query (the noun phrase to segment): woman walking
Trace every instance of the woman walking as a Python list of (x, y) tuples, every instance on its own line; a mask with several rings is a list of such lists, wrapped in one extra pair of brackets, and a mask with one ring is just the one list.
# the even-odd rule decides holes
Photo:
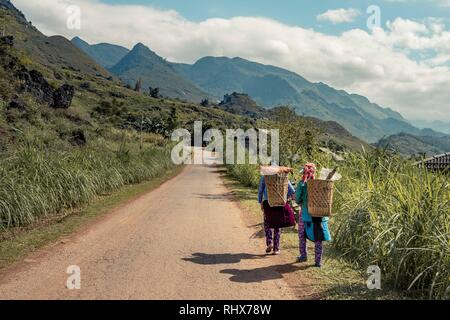
[[(258, 190), (258, 200), (261, 206), (261, 208), (264, 214), (264, 228), (266, 240), (266, 253), (268, 254), (272, 252), (273, 249), (273, 255), (278, 255), (280, 252), (280, 244), (281, 228), (273, 228), (273, 233), (271, 228), (269, 225), (268, 217), (271, 213), (278, 214), (283, 214), (283, 210), (287, 210), (283, 207), (270, 207), (268, 200), (267, 189), (264, 176), (261, 174)], [(295, 196), (295, 190), (290, 181), (288, 181), (288, 198)], [(280, 170), (284, 170), (281, 167)]]
[(309, 163), (304, 166), (302, 179), (298, 184), (296, 192), (296, 202), (301, 206), (301, 214), (299, 214), (298, 232), (299, 240), (299, 247), (300, 255), (298, 258), (299, 263), (307, 261), (306, 238), (315, 243), (315, 266), (320, 268), (322, 259), (323, 247), (323, 241), (330, 241), (331, 237), (328, 226), (328, 217), (312, 217), (308, 212), (308, 202), (307, 185), (308, 181), (313, 180), (316, 169), (315, 164)]

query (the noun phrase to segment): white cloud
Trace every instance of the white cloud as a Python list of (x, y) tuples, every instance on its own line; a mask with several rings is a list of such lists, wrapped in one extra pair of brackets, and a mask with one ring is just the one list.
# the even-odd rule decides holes
[(450, 54), (441, 54), (429, 59), (425, 60), (426, 63), (432, 66), (436, 66), (443, 65), (449, 62), (450, 62)]
[(347, 9), (341, 8), (340, 9), (330, 10), (318, 15), (316, 17), (318, 21), (326, 21), (330, 22), (334, 24), (343, 23), (353, 22), (357, 16), (358, 17), (360, 15), (360, 11), (356, 9), (352, 8)]
[[(322, 81), (337, 88), (364, 95), (378, 104), (392, 108), (411, 118), (437, 119), (450, 121), (450, 69), (445, 63), (450, 52), (450, 32), (436, 25), (439, 21), (431, 19), (419, 23), (399, 18), (389, 23), (386, 30), (379, 28), (370, 33), (360, 29), (350, 30), (338, 36), (327, 35), (310, 29), (286, 25), (270, 19), (255, 17), (236, 17), (229, 19), (208, 19), (198, 23), (187, 20), (174, 11), (164, 11), (145, 6), (129, 5), (109, 5), (92, 0), (42, 0), (38, 1), (14, 0), (16, 4), (36, 26), (47, 34), (61, 34), (69, 38), (78, 35), (91, 43), (108, 42), (131, 47), (138, 42), (142, 42), (161, 55), (171, 60), (191, 63), (204, 56), (238, 56), (258, 62), (280, 66), (296, 72), (312, 81)], [(70, 30), (66, 28), (66, 9), (70, 2), (81, 6), (82, 30)], [(427, 57), (419, 61), (412, 59), (410, 54), (427, 53)]]

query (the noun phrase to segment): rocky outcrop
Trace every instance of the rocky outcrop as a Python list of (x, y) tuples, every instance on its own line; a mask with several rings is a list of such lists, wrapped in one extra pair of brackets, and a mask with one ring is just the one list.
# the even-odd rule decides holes
[(43, 103), (47, 103), (50, 107), (57, 108), (61, 108), (66, 109), (70, 107), (75, 92), (75, 88), (71, 85), (65, 84), (58, 89), (54, 90), (39, 71), (35, 70), (29, 71), (22, 67), (18, 73), (18, 77), (22, 82), (20, 90), (32, 93), (39, 101)]
[(20, 68), (22, 69), (18, 72), (18, 77), (22, 83), (20, 87), (20, 91), (24, 91), (32, 93), (39, 101), (51, 105), (53, 104), (53, 89), (45, 79), (41, 73), (37, 70), (33, 70), (29, 71), (24, 68)]
[(246, 94), (233, 92), (234, 93), (225, 95), (223, 100), (219, 103), (218, 108), (231, 113), (242, 115), (254, 118), (260, 118), (265, 115), (266, 111), (261, 107), (253, 100)]
[(52, 107), (55, 108), (61, 108), (66, 109), (70, 107), (75, 91), (75, 90), (74, 86), (66, 84), (64, 84), (64, 85), (57, 89), (53, 92), (53, 100)]
[(4, 36), (0, 37), (0, 46), (12, 47), (14, 44), (14, 37), (10, 35), (6, 36)]
[(16, 109), (20, 111), (26, 111), (27, 107), (25, 103), (18, 98), (14, 98), (9, 104), (8, 107), (8, 109)]
[(83, 130), (79, 129), (72, 131), (72, 136), (70, 141), (73, 145), (82, 146), (86, 144), (87, 140)]
[[(56, 90), (50, 85), (41, 72), (34, 70), (29, 71), (17, 58), (9, 53), (8, 47), (13, 46), (14, 44), (14, 36), (4, 36), (0, 38), (0, 64), (9, 72), (14, 75), (20, 82), (18, 92), (29, 92), (41, 103), (47, 104), (53, 108), (61, 108), (66, 109), (70, 107), (75, 91), (74, 86), (66, 84), (63, 85)], [(16, 101), (12, 101), (10, 107), (17, 109), (21, 109), (21, 105)]]

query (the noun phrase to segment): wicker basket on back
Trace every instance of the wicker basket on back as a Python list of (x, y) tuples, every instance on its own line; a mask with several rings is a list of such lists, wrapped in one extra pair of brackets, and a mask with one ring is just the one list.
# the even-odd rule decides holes
[(264, 177), (265, 183), (267, 190), (268, 203), (272, 207), (285, 206), (287, 202), (288, 186), (288, 174), (294, 169), (286, 167), (261, 167), (261, 173)]
[(308, 212), (311, 216), (316, 217), (328, 217), (332, 215), (333, 190), (334, 182), (331, 180), (311, 180), (307, 182), (308, 202)]

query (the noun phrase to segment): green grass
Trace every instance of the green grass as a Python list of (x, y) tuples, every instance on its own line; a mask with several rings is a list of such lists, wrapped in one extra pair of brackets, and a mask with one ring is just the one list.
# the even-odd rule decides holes
[(446, 291), (450, 286), (450, 188), (448, 174), (430, 172), (424, 169), (419, 169), (403, 159), (380, 152), (348, 155), (345, 166), (341, 168), (343, 180), (337, 184), (335, 200), (334, 239), (333, 246), (342, 253), (343, 257), (360, 265), (378, 265), (381, 269), (385, 284), (414, 298), (441, 299), (447, 298)]
[[(324, 249), (323, 265), (321, 269), (311, 268), (311, 262), (306, 263), (304, 268), (294, 272), (294, 276), (305, 280), (312, 290), (317, 293), (321, 299), (401, 299), (401, 296), (390, 290), (369, 290), (366, 285), (366, 278), (365, 269), (355, 266), (341, 258), (339, 253), (328, 243), (326, 243)], [(256, 223), (262, 222), (262, 215), (259, 203), (257, 201), (257, 193), (256, 188), (245, 186), (235, 178), (229, 174), (224, 176), (227, 187), (232, 190), (233, 194), (239, 201), (240, 206), (248, 217)], [(287, 254), (294, 262), (298, 254), (298, 234), (296, 228), (287, 228), (282, 230), (281, 242), (282, 254)], [(314, 250), (312, 243), (308, 242), (308, 251), (311, 259), (313, 258)], [(298, 264), (300, 267), (304, 264)]]
[[(448, 174), (430, 172), (416, 167), (400, 157), (377, 150), (372, 152), (347, 154), (345, 162), (341, 163), (339, 171), (344, 178), (336, 184), (333, 208), (334, 215), (330, 223), (333, 240), (326, 248), (326, 259), (333, 259), (325, 265), (337, 265), (332, 268), (325, 267), (325, 271), (330, 273), (326, 278), (333, 278), (334, 269), (339, 269), (340, 261), (344, 261), (353, 269), (363, 274), (369, 265), (376, 265), (380, 267), (383, 287), (389, 291), (396, 291), (399, 297), (422, 299), (447, 299), (450, 286), (450, 194)], [(256, 165), (227, 166), (230, 175), (244, 186), (249, 187), (256, 193), (259, 173)], [(330, 167), (334, 166), (331, 160), (322, 155), (318, 155), (312, 160), (320, 167)], [(296, 169), (294, 180), (298, 181), (300, 175)], [(358, 290), (363, 292), (363, 285), (358, 281)], [(353, 285), (343, 283), (342, 290)], [(336, 278), (342, 277), (338, 271)]]
[(170, 149), (147, 145), (140, 151), (135, 144), (127, 144), (125, 139), (119, 143), (93, 143), (88, 146), (66, 150), (47, 148), (36, 143), (25, 141), (24, 145), (0, 159), (0, 228), (23, 227), (40, 219), (67, 209), (72, 209), (89, 202), (95, 196), (109, 193), (116, 190), (125, 185), (139, 183), (157, 177), (173, 166), (170, 156)]
[(53, 243), (62, 237), (70, 234), (87, 225), (111, 210), (125, 202), (135, 198), (159, 186), (165, 181), (179, 173), (184, 167), (180, 166), (169, 169), (161, 175), (143, 183), (125, 186), (119, 190), (107, 195), (95, 197), (91, 202), (76, 209), (67, 210), (54, 217), (49, 221), (45, 221), (23, 228), (6, 230), (0, 234), (5, 239), (0, 242), (0, 269), (1, 269), (20, 259), (25, 257), (31, 252), (48, 244)]

